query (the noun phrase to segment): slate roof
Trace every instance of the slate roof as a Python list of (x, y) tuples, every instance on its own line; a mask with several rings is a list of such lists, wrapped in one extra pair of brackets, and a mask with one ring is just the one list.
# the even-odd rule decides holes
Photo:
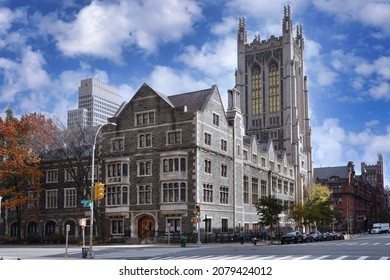
[(314, 168), (313, 171), (313, 178), (316, 179), (324, 180), (328, 180), (330, 177), (335, 176), (339, 177), (341, 179), (348, 179), (348, 166), (340, 166), (336, 167), (328, 167)]
[(211, 88), (197, 91), (179, 94), (177, 95), (172, 95), (167, 97), (170, 101), (175, 107), (186, 106), (187, 106), (187, 112), (192, 112), (201, 111), (203, 107), (204, 104), (214, 89), (214, 86)]

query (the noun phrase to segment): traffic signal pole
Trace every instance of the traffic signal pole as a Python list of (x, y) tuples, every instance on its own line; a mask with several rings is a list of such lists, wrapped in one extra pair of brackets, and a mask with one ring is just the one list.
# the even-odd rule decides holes
[(200, 207), (198, 204), (196, 207), (197, 226), (197, 246), (201, 246), (200, 233)]
[(89, 249), (87, 254), (87, 258), (90, 259), (94, 259), (93, 245), (93, 241), (94, 221), (94, 178), (95, 174), (94, 170), (95, 164), (95, 149), (97, 137), (99, 132), (102, 127), (109, 124), (117, 126), (116, 125), (118, 124), (108, 122), (100, 126), (96, 132), (92, 148), (92, 165), (91, 170), (92, 168), (91, 175), (91, 183), (90, 194), (91, 198), (90, 211), (90, 226), (89, 245)]

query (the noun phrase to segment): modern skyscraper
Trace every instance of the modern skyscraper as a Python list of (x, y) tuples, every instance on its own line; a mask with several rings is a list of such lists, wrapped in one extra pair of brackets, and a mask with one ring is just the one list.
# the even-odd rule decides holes
[(272, 36), (266, 40), (261, 40), (258, 34), (251, 43), (247, 43), (247, 35), (245, 18), (240, 18), (237, 39), (237, 54), (238, 64), (236, 72), (236, 88), (240, 93), (240, 105), (244, 120), (246, 134), (255, 136), (259, 142), (266, 143), (271, 139), (275, 150), (286, 155), (288, 159), (295, 167), (296, 185), (297, 183), (296, 202), (302, 201), (305, 190), (311, 180), (312, 174), (311, 135), (308, 104), (307, 78), (304, 73), (304, 40), (301, 26), (297, 27), (296, 35), (294, 38), (290, 7), (285, 5), (282, 29), (282, 36), (278, 37)]
[(95, 126), (103, 124), (107, 122), (107, 118), (114, 116), (114, 115), (122, 103), (122, 98), (119, 94), (117, 89), (105, 83), (94, 78), (90, 78), (81, 80), (78, 92), (78, 109), (68, 110), (68, 128), (73, 128), (79, 126)]

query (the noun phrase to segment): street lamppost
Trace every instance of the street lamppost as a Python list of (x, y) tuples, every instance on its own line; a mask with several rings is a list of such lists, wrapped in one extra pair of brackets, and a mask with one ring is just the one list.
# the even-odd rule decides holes
[(95, 149), (97, 137), (101, 128), (106, 125), (112, 125), (116, 126), (118, 124), (114, 123), (108, 122), (106, 123), (101, 125), (96, 132), (92, 148), (92, 165), (91, 170), (92, 168), (91, 175), (91, 187), (90, 194), (91, 198), (90, 209), (90, 228), (89, 245), (89, 249), (87, 254), (87, 258), (92, 259), (94, 258), (93, 247), (93, 230), (94, 210), (94, 177), (95, 153)]

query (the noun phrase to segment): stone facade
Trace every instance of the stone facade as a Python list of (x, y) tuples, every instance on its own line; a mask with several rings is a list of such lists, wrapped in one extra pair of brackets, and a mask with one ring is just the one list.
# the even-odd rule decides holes
[(312, 173), (311, 131), (309, 113), (307, 80), (304, 67), (304, 42), (302, 26), (298, 26), (294, 37), (290, 6), (285, 6), (284, 15), (282, 23), (282, 34), (279, 38), (272, 35), (268, 40), (262, 40), (258, 34), (251, 43), (247, 43), (246, 18), (240, 18), (237, 36), (237, 56), (238, 66), (236, 72), (236, 88), (241, 94), (241, 107), (246, 134), (254, 137), (262, 143), (267, 143), (272, 140), (276, 151), (286, 154), (288, 160), (296, 168), (294, 172), (297, 186), (296, 201), (302, 203), (305, 192), (312, 182)]
[[(105, 183), (105, 199), (94, 203), (100, 214), (99, 224), (103, 227), (101, 239), (121, 239), (131, 236), (138, 238), (152, 238), (165, 235), (169, 230), (173, 236), (183, 234), (195, 237), (197, 232), (194, 213), (196, 206), (200, 206), (201, 212), (199, 224), (202, 234), (232, 233), (242, 230), (248, 232), (259, 232), (258, 217), (254, 204), (261, 197), (271, 194), (283, 200), (288, 206), (294, 203), (296, 190), (294, 168), (288, 161), (286, 155), (277, 154), (271, 142), (265, 145), (259, 144), (254, 137), (246, 136), (240, 109), (234, 102), (230, 101), (228, 111), (224, 111), (218, 88), (214, 86), (208, 89), (165, 97), (144, 83), (122, 110), (109, 120), (117, 126), (106, 126), (102, 127), (97, 149), (97, 173), (95, 180)], [(65, 234), (66, 223), (71, 225), (70, 235), (73, 239), (80, 240), (81, 232), (78, 224), (80, 219), (87, 216), (89, 208), (82, 207), (81, 200), (89, 197), (88, 193), (66, 192), (76, 183), (66, 178), (67, 169), (64, 165), (48, 160), (44, 163), (46, 175), (44, 181), (45, 190), (40, 197), (39, 221), (33, 214), (25, 212), (22, 236), (26, 237), (28, 233), (39, 232), (45, 239), (54, 233)], [(15, 220), (13, 211), (7, 211), (7, 228), (5, 234), (14, 236)], [(239, 91), (231, 90), (228, 95), (238, 101)]]

